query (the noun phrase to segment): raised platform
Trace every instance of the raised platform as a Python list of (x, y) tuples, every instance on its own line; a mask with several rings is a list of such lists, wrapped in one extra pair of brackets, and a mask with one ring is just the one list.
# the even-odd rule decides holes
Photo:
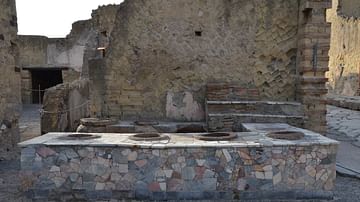
[(334, 95), (328, 95), (327, 98), (327, 104), (332, 105), (343, 108), (360, 111), (360, 96), (352, 96)]
[[(336, 172), (335, 167), (335, 160), (338, 142), (332, 140), (313, 132), (293, 127), (286, 124), (245, 124), (243, 129), (253, 132), (232, 133), (239, 137), (230, 141), (202, 141), (193, 137), (199, 134), (189, 133), (185, 134), (167, 133), (168, 139), (156, 141), (135, 141), (128, 138), (133, 134), (110, 134), (96, 133), (97, 138), (93, 139), (74, 140), (68, 138), (69, 133), (52, 133), (18, 144), (22, 147), (21, 162), (24, 182), (28, 182), (27, 193), (30, 198), (47, 200), (56, 199), (98, 200), (121, 199), (150, 200), (210, 200), (221, 199), (226, 200), (245, 199), (331, 199)], [(267, 136), (267, 131), (278, 131), (289, 130), (295, 132), (302, 132), (305, 137), (299, 140), (287, 140), (273, 139)]]
[(264, 101), (246, 101), (242, 100), (234, 101), (220, 101), (208, 100), (206, 103), (206, 111), (208, 130), (211, 131), (241, 131), (241, 123), (285, 123), (299, 127), (302, 127), (305, 119), (303, 112), (303, 107), (301, 103), (293, 102), (286, 102)]

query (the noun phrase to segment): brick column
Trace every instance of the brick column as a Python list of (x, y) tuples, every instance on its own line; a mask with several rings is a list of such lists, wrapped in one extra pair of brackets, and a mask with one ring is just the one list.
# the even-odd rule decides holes
[(324, 134), (326, 133), (326, 98), (327, 90), (325, 84), (327, 80), (324, 73), (329, 70), (328, 65), (329, 58), (328, 53), (330, 46), (330, 24), (326, 22), (326, 9), (331, 7), (331, 0), (301, 0), (299, 12), (299, 28), (298, 33), (299, 37), (298, 44), (298, 58), (297, 62), (298, 70), (298, 97), (304, 106), (304, 111), (307, 118), (305, 121), (305, 128)]

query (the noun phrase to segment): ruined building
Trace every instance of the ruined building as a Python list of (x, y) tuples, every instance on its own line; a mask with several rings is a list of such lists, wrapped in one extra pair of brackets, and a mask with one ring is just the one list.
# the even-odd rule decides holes
[(17, 46), (15, 41), (17, 32), (17, 21), (15, 1), (4, 0), (0, 0), (0, 6), (1, 10), (0, 15), (0, 67), (1, 71), (0, 76), (0, 84), (1, 88), (0, 93), (0, 160), (5, 159), (14, 158), (17, 152), (17, 143), (20, 141), (18, 121), (20, 114), (21, 107), (20, 92), (20, 75), (19, 70), (16, 66)]
[[(91, 19), (74, 23), (72, 31), (66, 38), (54, 39), (38, 36), (18, 36), (18, 66), (21, 73), (21, 85), (22, 103), (44, 103), (44, 113), (42, 119), (43, 132), (56, 131), (73, 131), (79, 123), (79, 119), (88, 116), (101, 118), (108, 117), (123, 121), (148, 120), (179, 122), (197, 122), (206, 123), (206, 130), (239, 130), (239, 122), (284, 122), (323, 133), (326, 129), (326, 113), (325, 96), (327, 92), (325, 73), (328, 69), (328, 52), (330, 41), (330, 25), (326, 20), (325, 11), (332, 6), (329, 0), (313, 0), (287, 1), (283, 0), (259, 1), (216, 1), (212, 2), (194, 1), (126, 1), (119, 6), (115, 5), (101, 7), (93, 12)], [(76, 111), (66, 111), (75, 107)]]
[[(100, 7), (92, 12), (92, 19), (75, 22), (72, 27), (71, 33), (65, 38), (49, 38), (42, 36), (18, 36), (19, 52), (19, 66), (21, 67), (22, 101), (24, 104), (37, 103), (42, 100), (45, 90), (58, 84), (72, 82), (80, 78), (88, 78), (88, 62), (89, 58), (104, 57), (101, 48), (108, 45), (108, 39), (112, 30), (115, 16), (118, 6), (116, 5), (109, 5)], [(40, 97), (38, 90), (40, 90)]]
[(333, 0), (333, 5), (331, 11), (328, 12), (328, 21), (330, 21), (332, 25), (330, 52), (329, 51), (330, 58), (329, 65), (330, 69), (327, 75), (329, 82), (328, 88), (330, 93), (349, 96), (360, 95), (360, 46), (359, 31), (360, 33), (360, 19), (359, 21), (360, 13), (360, 2), (356, 0)]
[[(290, 1), (286, 0), (266, 1), (138, 1), (134, 0), (122, 3), (116, 17), (114, 29), (112, 33), (107, 55), (104, 59), (91, 62), (90, 69), (95, 77), (91, 83), (92, 105), (92, 115), (102, 117), (113, 117), (123, 120), (203, 121), (207, 120), (210, 124), (216, 122), (215, 129), (231, 128), (244, 118), (251, 121), (289, 120), (293, 119), (298, 125), (320, 132), (325, 132), (326, 120), (325, 96), (327, 92), (325, 73), (328, 69), (328, 52), (330, 40), (330, 24), (326, 22), (325, 10), (332, 6), (329, 0), (312, 0)], [(208, 112), (212, 105), (226, 105), (223, 101), (237, 101), (279, 101), (275, 106), (282, 108), (278, 114), (268, 114), (264, 111), (258, 112), (251, 106), (242, 111), (229, 112), (228, 110), (238, 107), (233, 103), (228, 103), (223, 112)], [(295, 102), (296, 108), (287, 113), (284, 109), (293, 107)], [(245, 114), (257, 114), (249, 116)]]
[[(336, 172), (336, 155), (339, 143), (320, 134), (326, 133), (326, 87), (329, 56), (331, 26), (326, 17), (326, 12), (332, 5), (330, 0), (126, 0), (118, 6), (105, 6), (94, 11), (91, 19), (75, 23), (70, 34), (65, 39), (52, 39), (36, 36), (19, 36), (18, 64), (21, 75), (23, 103), (42, 102), (42, 132), (47, 134), (21, 143), (21, 178), (23, 189), (28, 197), (41, 200), (87, 200), (134, 199), (138, 200), (261, 199), (332, 199)], [(38, 85), (40, 92), (34, 93)]]

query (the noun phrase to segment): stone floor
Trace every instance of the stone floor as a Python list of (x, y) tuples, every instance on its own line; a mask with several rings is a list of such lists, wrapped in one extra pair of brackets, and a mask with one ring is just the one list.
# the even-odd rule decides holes
[(39, 109), (41, 109), (41, 105), (33, 104), (26, 104), (28, 105), (23, 105), (23, 109), (22, 114), (19, 121), (20, 125), (21, 139), (21, 141), (24, 141), (40, 135), (41, 134), (40, 129), (40, 114)]
[[(339, 150), (338, 163), (344, 166), (356, 166), (360, 164), (360, 160), (355, 160), (360, 158), (360, 113), (359, 111), (355, 111), (329, 106), (328, 107), (328, 117), (327, 115), (329, 129), (328, 134), (329, 137), (339, 140), (341, 143)], [(18, 202), (27, 201), (23, 195), (20, 188), (20, 182), (18, 175), (20, 169), (19, 160), (15, 160), (13, 161), (0, 161), (0, 202)], [(338, 174), (334, 191), (335, 195), (334, 202), (353, 202), (360, 201), (360, 178), (352, 177), (346, 177)], [(32, 136), (31, 133), (22, 133), (25, 134), (31, 134), (25, 138)], [(30, 112), (28, 117), (32, 117)], [(27, 122), (32, 124), (32, 121)]]
[(327, 117), (328, 125), (328, 137), (335, 139), (340, 141), (339, 149), (337, 159), (338, 169), (337, 167), (338, 172), (345, 174), (358, 176), (360, 179), (360, 111), (349, 110), (332, 106), (328, 106), (328, 113)]

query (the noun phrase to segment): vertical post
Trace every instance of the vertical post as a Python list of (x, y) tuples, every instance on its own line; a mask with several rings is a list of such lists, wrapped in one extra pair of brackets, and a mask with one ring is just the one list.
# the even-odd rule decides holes
[(38, 91), (39, 99), (39, 103), (41, 106), (41, 88), (39, 84)]
[(360, 96), (360, 63), (359, 65), (358, 78), (359, 81), (358, 84), (357, 96)]

